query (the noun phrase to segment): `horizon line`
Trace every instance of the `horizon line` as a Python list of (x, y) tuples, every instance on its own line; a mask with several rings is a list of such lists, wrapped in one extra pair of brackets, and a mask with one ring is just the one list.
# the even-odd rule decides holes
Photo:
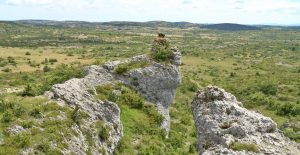
[(300, 26), (300, 22), (299, 24), (288, 24), (270, 23), (263, 23), (249, 24), (230, 22), (226, 22), (214, 23), (216, 22), (208, 23), (198, 23), (186, 21), (174, 21), (158, 20), (140, 21), (121, 20), (101, 21), (83, 20), (65, 20), (47, 19), (24, 19), (8, 20), (4, 20), (0, 19), (0, 22), (9, 22), (26, 21), (45, 21), (62, 22), (78, 22), (95, 23), (104, 23), (121, 22), (132, 22), (139, 23), (156, 22), (161, 22), (178, 23), (183, 22), (193, 24), (235, 24), (253, 26)]

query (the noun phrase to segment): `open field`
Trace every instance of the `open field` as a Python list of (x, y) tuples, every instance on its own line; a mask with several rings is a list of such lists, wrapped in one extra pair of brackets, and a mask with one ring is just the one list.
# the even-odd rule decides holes
[[(247, 109), (258, 110), (265, 115), (270, 117), (277, 122), (279, 128), (284, 124), (282, 129), (287, 136), (300, 143), (300, 36), (300, 31), (295, 30), (270, 28), (248, 31), (221, 31), (197, 28), (186, 28), (188, 29), (159, 27), (110, 26), (93, 28), (73, 28), (23, 25), (7, 23), (0, 23), (0, 97), (8, 102), (15, 100), (24, 106), (35, 96), (39, 96), (53, 84), (61, 82), (73, 77), (80, 77), (82, 68), (86, 65), (100, 64), (105, 61), (128, 58), (135, 55), (149, 53), (149, 47), (157, 32), (163, 32), (170, 41), (172, 46), (177, 46), (183, 54), (183, 63), (181, 67), (182, 79), (182, 85), (178, 88), (175, 102), (172, 106), (170, 115), (172, 121), (169, 139), (163, 139), (167, 145), (163, 145), (158, 139), (160, 135), (148, 135), (144, 143), (140, 144), (144, 151), (140, 154), (148, 154), (150, 149), (169, 154), (195, 154), (195, 144), (196, 138), (190, 105), (193, 96), (196, 91), (208, 85), (214, 85), (223, 88), (236, 96), (238, 100), (242, 102)], [(16, 92), (6, 93), (7, 89), (25, 90), (29, 87), (28, 95), (33, 97), (24, 97)], [(119, 147), (118, 154), (125, 154), (132, 153), (132, 147), (123, 150)], [(123, 108), (128, 111), (146, 117), (141, 113), (135, 110)], [(6, 129), (5, 123), (1, 122), (1, 133)], [(158, 141), (152, 142), (148, 140), (154, 137)], [(130, 116), (122, 119), (136, 120)], [(125, 124), (129, 127), (138, 125), (135, 124)], [(138, 121), (127, 121), (129, 123), (137, 123)], [(32, 102), (40, 105), (39, 100)], [(33, 110), (28, 106), (27, 111)], [(44, 69), (46, 65), (51, 69)], [(134, 139), (128, 140), (133, 143)], [(0, 118), (4, 118), (1, 113)], [(133, 137), (138, 135), (130, 135)]]

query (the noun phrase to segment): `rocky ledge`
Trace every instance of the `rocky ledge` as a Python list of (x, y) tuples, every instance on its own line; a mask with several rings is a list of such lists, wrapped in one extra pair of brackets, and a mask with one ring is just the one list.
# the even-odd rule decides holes
[(264, 116), (258, 112), (250, 111), (242, 107), (242, 103), (238, 102), (234, 96), (217, 87), (210, 86), (201, 91), (198, 91), (192, 103), (192, 107), (193, 115), (197, 132), (197, 149), (200, 154), (208, 155), (213, 154), (223, 154), (238, 155), (242, 154), (247, 155), (261, 154), (280, 155), (286, 154), (295, 155), (300, 155), (299, 144), (291, 141), (283, 135), (281, 131), (277, 127), (274, 121), (269, 118)]
[[(122, 83), (134, 89), (148, 101), (154, 104), (157, 108), (158, 112), (162, 114), (165, 118), (161, 126), (164, 130), (169, 131), (170, 126), (169, 107), (175, 96), (176, 89), (180, 82), (180, 73), (179, 66), (181, 62), (181, 53), (175, 48), (171, 49), (172, 57), (169, 63), (157, 63), (145, 55), (137, 56), (127, 60), (108, 62), (101, 66), (90, 66), (85, 68), (85, 77), (80, 79), (71, 79), (62, 84), (55, 84), (50, 91), (45, 93), (46, 96), (52, 100), (55, 100), (60, 106), (69, 106), (88, 115), (84, 122), (80, 127), (75, 125), (73, 127), (76, 132), (71, 139), (66, 140), (69, 148), (62, 151), (63, 154), (85, 154), (90, 149), (92, 154), (112, 154), (122, 137), (123, 133), (122, 123), (120, 120), (120, 110), (115, 102), (96, 100), (94, 96), (96, 87), (117, 81)], [(140, 62), (147, 62), (147, 66), (142, 67), (132, 68), (125, 73), (117, 73), (115, 69), (121, 65), (131, 64)], [(103, 139), (97, 133), (96, 124), (100, 121), (110, 128), (107, 138)], [(92, 148), (89, 148), (87, 137), (83, 134), (87, 132), (91, 133), (94, 144)]]

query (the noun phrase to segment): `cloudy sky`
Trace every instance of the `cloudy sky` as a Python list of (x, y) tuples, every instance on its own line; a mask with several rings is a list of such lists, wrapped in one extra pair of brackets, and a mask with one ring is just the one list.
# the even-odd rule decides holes
[(148, 21), (155, 20), (178, 21), (186, 21), (198, 23), (220, 23), (225, 22), (247, 24), (271, 24), (292, 25), (296, 24), (300, 25), (300, 0), (0, 0), (0, 20), (38, 19), (59, 20), (72, 20), (95, 21)]

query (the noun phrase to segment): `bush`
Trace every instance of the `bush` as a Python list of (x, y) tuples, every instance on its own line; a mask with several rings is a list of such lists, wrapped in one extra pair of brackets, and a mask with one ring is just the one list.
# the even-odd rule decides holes
[(48, 67), (47, 65), (43, 67), (43, 72), (49, 72), (50, 71), (50, 67)]
[(191, 92), (195, 92), (199, 90), (199, 88), (197, 84), (191, 81), (191, 79), (187, 78), (183, 78), (182, 83), (179, 87), (179, 89), (182, 93), (186, 94), (184, 93)]
[(229, 148), (236, 151), (242, 151), (244, 150), (246, 151), (257, 152), (255, 153), (259, 152), (259, 149), (256, 144), (251, 144), (236, 142), (234, 142), (230, 144)]
[(26, 52), (25, 55), (31, 55), (31, 53), (30, 52)]
[(12, 136), (8, 139), (6, 140), (5, 145), (11, 146), (19, 148), (25, 148), (30, 146), (30, 134), (25, 132), (23, 133)]
[(164, 117), (160, 114), (159, 114), (153, 105), (144, 105), (143, 110), (148, 116), (149, 114), (149, 118), (152, 124), (153, 123), (159, 125), (161, 125), (162, 121), (163, 123)]
[(273, 84), (264, 84), (259, 86), (259, 90), (266, 95), (276, 95), (277, 91), (277, 86)]
[(159, 62), (165, 62), (171, 59), (172, 55), (172, 53), (170, 49), (163, 46), (157, 45), (159, 46), (156, 46), (154, 51), (151, 53), (151, 57), (155, 60)]
[(28, 83), (25, 88), (25, 90), (19, 95), (26, 96), (35, 96), (44, 94), (44, 92), (49, 90), (54, 84), (63, 83), (63, 82), (72, 78), (79, 78), (83, 77), (83, 71), (81, 66), (77, 67), (65, 65), (63, 64), (64, 65), (60, 65), (54, 69), (52, 69), (48, 72), (45, 72), (45, 74), (42, 74), (42, 77), (38, 77), (43, 80), (39, 83), (33, 80), (32, 83)]
[(288, 116), (291, 115), (293, 116), (300, 115), (300, 106), (295, 104), (289, 103), (284, 103), (284, 104), (278, 107), (277, 112), (276, 114), (284, 116)]
[(1, 117), (1, 122), (6, 123), (8, 123), (12, 121), (13, 119), (13, 115), (12, 111), (8, 110), (4, 112), (2, 118)]
[(35, 94), (36, 94), (31, 85), (27, 84), (25, 88), (20, 94), (22, 96), (35, 96)]
[(40, 108), (36, 107), (32, 110), (31, 110), (29, 114), (34, 117), (37, 118), (41, 118), (42, 117), (42, 113)]
[(299, 132), (295, 132), (294, 129), (290, 128), (285, 128), (283, 131), (284, 135), (290, 138), (290, 139), (295, 141), (299, 143), (300, 141), (300, 133)]
[(138, 68), (142, 68), (148, 66), (149, 64), (149, 62), (147, 61), (134, 61), (129, 63), (123, 64), (121, 64), (117, 66), (114, 70), (117, 74), (121, 74), (126, 73), (131, 70)]
[(4, 72), (11, 72), (13, 70), (9, 68), (6, 68), (1, 70)]
[(50, 63), (54, 63), (59, 61), (56, 59), (50, 58), (49, 61)]

